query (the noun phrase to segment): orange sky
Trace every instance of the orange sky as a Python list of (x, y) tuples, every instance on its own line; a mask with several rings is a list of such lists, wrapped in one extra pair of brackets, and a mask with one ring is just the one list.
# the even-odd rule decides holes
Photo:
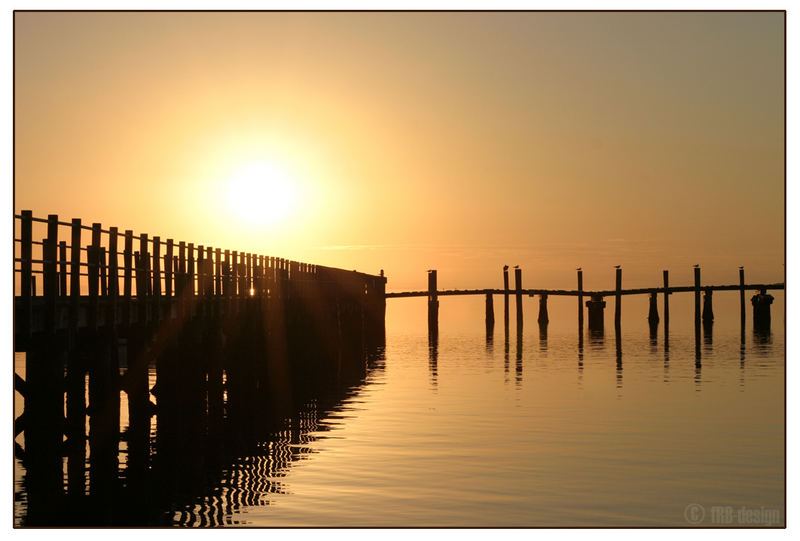
[(498, 287), (502, 264), (522, 265), (526, 287), (574, 287), (575, 266), (584, 267), (586, 288), (612, 288), (614, 264), (623, 265), (625, 286), (657, 285), (667, 267), (675, 285), (691, 283), (691, 265), (701, 264), (705, 282), (735, 283), (739, 264), (747, 269), (748, 282), (784, 280), (784, 14), (768, 13), (16, 13), (15, 18), (15, 211), (30, 209), (39, 217), (50, 213), (186, 241), (371, 272), (387, 271), (389, 290), (424, 289), (426, 268), (438, 268), (440, 288)]

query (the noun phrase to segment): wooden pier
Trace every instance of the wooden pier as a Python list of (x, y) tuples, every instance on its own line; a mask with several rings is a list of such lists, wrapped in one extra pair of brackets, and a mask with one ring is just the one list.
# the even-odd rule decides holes
[[(694, 320), (696, 333), (699, 334), (701, 322), (713, 322), (712, 294), (716, 291), (738, 291), (740, 295), (740, 319), (742, 330), (745, 324), (745, 291), (763, 291), (752, 298), (754, 328), (768, 329), (770, 324), (770, 305), (773, 298), (766, 293), (771, 290), (784, 290), (784, 283), (754, 284), (745, 284), (743, 268), (739, 267), (739, 283), (728, 285), (701, 285), (701, 269), (697, 266), (693, 268), (694, 284), (690, 286), (669, 286), (669, 271), (663, 270), (663, 287), (622, 289), (622, 268), (615, 268), (615, 288), (611, 290), (598, 290), (592, 291), (583, 289), (583, 272), (581, 268), (577, 268), (577, 290), (522, 288), (522, 269), (514, 267), (515, 287), (513, 291), (516, 303), (517, 327), (521, 328), (523, 320), (522, 296), (539, 297), (539, 309), (537, 321), (541, 327), (549, 324), (547, 300), (549, 296), (573, 296), (578, 298), (578, 327), (583, 328), (585, 306), (588, 311), (589, 330), (602, 330), (604, 325), (605, 297), (614, 297), (614, 327), (617, 332), (621, 325), (622, 296), (647, 295), (651, 298), (647, 318), (651, 325), (657, 325), (661, 319), (658, 314), (657, 295), (663, 295), (663, 320), (666, 331), (669, 324), (669, 296), (675, 293), (693, 293), (695, 302)], [(478, 295), (485, 297), (487, 334), (494, 326), (494, 310), (493, 295), (504, 295), (504, 323), (507, 331), (509, 323), (509, 299), (508, 266), (503, 266), (503, 289), (437, 290), (437, 270), (428, 270), (429, 286), (428, 291), (386, 292), (385, 298), (427, 297), (429, 301), (428, 319), (431, 332), (438, 332), (438, 305), (440, 297)], [(591, 298), (584, 303), (584, 296)], [(701, 293), (704, 297), (701, 309)], [(435, 300), (435, 308), (431, 305)]]
[[(266, 419), (311, 400), (324, 383), (350, 381), (364, 374), (367, 352), (382, 347), (384, 339), (385, 277), (219, 248), (102, 227), (98, 222), (86, 227), (79, 218), (63, 223), (55, 214), (42, 219), (25, 210), (15, 218), (18, 234), (15, 259), (14, 350), (25, 353), (25, 375), (15, 374), (15, 389), (24, 397), (24, 413), (15, 420), (15, 435), (23, 434), (24, 447), (15, 443), (15, 454), (25, 464), (29, 525), (48, 525), (53, 508), (63, 504), (65, 496), (81, 498), (88, 492), (97, 502), (119, 496), (120, 442), (126, 442), (126, 490), (139, 494), (151, 468), (151, 417), (156, 414), (160, 438), (159, 460), (172, 456), (176, 465), (187, 447), (206, 447), (209, 441), (252, 441), (267, 432)], [(129, 427), (120, 430), (120, 392), (127, 394)], [(87, 486), (86, 449), (88, 438), (90, 473)], [(66, 494), (61, 463), (67, 457)], [(99, 524), (118, 524), (117, 520), (99, 518)], [(33, 240), (36, 229), (42, 232), (41, 240)]]

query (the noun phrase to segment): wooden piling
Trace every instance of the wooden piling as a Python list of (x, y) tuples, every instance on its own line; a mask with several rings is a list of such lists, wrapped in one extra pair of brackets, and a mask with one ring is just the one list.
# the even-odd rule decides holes
[(578, 291), (578, 318), (579, 328), (582, 329), (584, 324), (583, 301), (583, 282), (582, 269), (578, 267), (577, 271)]
[(517, 326), (518, 330), (521, 328), (523, 320), (522, 293), (522, 270), (517, 267), (514, 269), (515, 283), (515, 292), (516, 312)]
[(740, 323), (742, 338), (744, 337), (745, 321), (746, 321), (745, 312), (745, 280), (744, 269), (740, 265), (739, 270), (739, 282), (740, 286), (739, 290), (740, 296)]
[(669, 322), (669, 294), (670, 296), (669, 287), (669, 270), (663, 270), (664, 296), (664, 317), (665, 333), (668, 328)]
[(622, 269), (617, 267), (615, 273), (616, 277), (615, 298), (615, 330), (619, 330), (621, 327), (621, 301), (622, 279)]
[(503, 268), (504, 302), (504, 323), (506, 331), (508, 330), (509, 326), (509, 284), (508, 267), (507, 265)]
[(541, 327), (545, 327), (548, 325), (549, 321), (547, 302), (548, 297), (547, 292), (539, 295), (539, 307), (538, 322)]
[(703, 297), (702, 320), (704, 324), (712, 323), (714, 319), (713, 308), (713, 291), (707, 287), (704, 293)]
[(494, 314), (493, 301), (493, 297), (491, 293), (487, 293), (485, 299), (485, 325), (487, 334), (491, 334), (494, 328), (495, 321)]
[(437, 290), (437, 270), (428, 270), (428, 327), (430, 335), (435, 335), (438, 331), (438, 310), (439, 304)]
[(648, 318), (648, 322), (652, 328), (656, 328), (654, 331), (657, 330), (657, 326), (660, 320), (657, 307), (657, 293), (653, 291), (650, 295), (649, 303)]
[(699, 266), (694, 266), (694, 321), (696, 332), (699, 333), (701, 317), (701, 287), (700, 289), (701, 277)]

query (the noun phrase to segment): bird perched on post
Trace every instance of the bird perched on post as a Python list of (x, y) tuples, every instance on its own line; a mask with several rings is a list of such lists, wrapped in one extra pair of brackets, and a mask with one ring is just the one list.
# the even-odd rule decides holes
[(616, 269), (620, 269), (621, 267), (621, 265), (615, 265), (614, 268)]
[(507, 271), (509, 267), (508, 265), (504, 265), (503, 268), (504, 271)]

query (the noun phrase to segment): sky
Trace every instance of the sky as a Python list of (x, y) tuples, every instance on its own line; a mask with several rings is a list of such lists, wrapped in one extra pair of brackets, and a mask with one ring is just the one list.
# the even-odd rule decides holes
[(31, 209), (37, 217), (52, 214), (190, 242), (387, 275), (389, 291), (425, 289), (427, 269), (438, 269), (440, 289), (501, 287), (503, 264), (522, 266), (525, 287), (575, 288), (575, 267), (583, 267), (585, 288), (613, 289), (615, 265), (622, 265), (625, 287), (657, 286), (666, 268), (674, 285), (690, 285), (693, 264), (701, 264), (705, 283), (737, 283), (739, 265), (744, 265), (749, 282), (782, 282), (784, 275), (784, 13), (38, 13), (14, 15), (14, 210)]

